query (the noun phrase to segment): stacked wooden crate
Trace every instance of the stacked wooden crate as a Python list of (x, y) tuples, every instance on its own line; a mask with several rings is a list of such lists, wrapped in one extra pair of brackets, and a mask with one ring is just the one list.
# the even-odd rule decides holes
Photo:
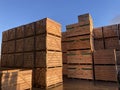
[(32, 85), (31, 80), (32, 82), (32, 70), (27, 70), (23, 69), (25, 70), (19, 69), (9, 69), (5, 68), (7, 69), (1, 69), (0, 72), (1, 84), (0, 82), (1, 87), (0, 90), (31, 90)]
[[(26, 25), (20, 26), (10, 30), (3, 32), (2, 49), (2, 56), (1, 65), (2, 67), (19, 68), (29, 68), (33, 69), (33, 83), (33, 87), (47, 87), (54, 84), (61, 82), (62, 82), (62, 61), (61, 42), (61, 25), (58, 23), (48, 18), (47, 18), (40, 20)], [(47, 74), (51, 72), (52, 76)], [(45, 78), (41, 78), (41, 76), (45, 76)], [(55, 75), (53, 79), (52, 75)], [(36, 78), (37, 76), (37, 80), (34, 80)], [(52, 82), (50, 83), (48, 85), (48, 82)], [(41, 83), (44, 82), (46, 83)]]
[(94, 51), (94, 62), (95, 66), (94, 64), (95, 72), (95, 79), (98, 80), (113, 81), (117, 81), (117, 73), (119, 69), (120, 59), (119, 61), (120, 57), (120, 51), (118, 51), (110, 49), (105, 49), (107, 50), (98, 50)]
[(68, 77), (72, 78), (89, 79), (93, 79), (92, 57), (92, 50), (94, 49), (93, 46), (93, 36), (92, 32), (93, 28), (92, 19), (90, 15), (89, 14), (86, 14), (78, 16), (78, 18), (79, 22), (75, 24), (68, 25), (66, 26), (67, 32), (67, 43), (68, 41), (67, 48), (67, 55), (68, 71)]
[(66, 32), (62, 32), (62, 54), (63, 66), (63, 75), (67, 75), (67, 43)]
[(118, 24), (112, 25), (96, 28), (94, 28), (93, 32), (94, 30), (94, 36), (95, 42), (94, 40), (95, 44), (95, 50), (106, 49), (115, 49), (120, 50), (119, 37), (120, 34), (119, 33), (118, 25), (116, 25)]

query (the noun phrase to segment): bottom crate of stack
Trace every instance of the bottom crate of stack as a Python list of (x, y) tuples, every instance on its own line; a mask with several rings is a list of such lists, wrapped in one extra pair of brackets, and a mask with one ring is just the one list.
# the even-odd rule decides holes
[(62, 77), (62, 67), (56, 67), (54, 68), (37, 68), (33, 70), (33, 79), (32, 84), (33, 82), (33, 88), (48, 88), (53, 87), (57, 85), (62, 84), (62, 80), (63, 82)]
[[(95, 68), (95, 79), (97, 80), (110, 81), (117, 81), (117, 67), (114, 65), (109, 66), (111, 65), (96, 65)], [(119, 68), (118, 67), (118, 69), (119, 69)]]
[(14, 69), (11, 70), (9, 69), (4, 69), (0, 70), (0, 76), (1, 84), (0, 82), (1, 86), (0, 90), (31, 90), (32, 84), (32, 70), (26, 70), (18, 69), (20, 70), (16, 69), (12, 70)]
[(93, 79), (93, 74), (92, 65), (68, 65), (68, 76), (69, 78), (73, 78), (86, 79)]

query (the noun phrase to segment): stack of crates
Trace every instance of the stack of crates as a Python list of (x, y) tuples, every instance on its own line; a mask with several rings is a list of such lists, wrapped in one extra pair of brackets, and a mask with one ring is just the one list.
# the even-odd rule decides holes
[(66, 34), (68, 44), (67, 45), (67, 60), (68, 68), (67, 66), (68, 70), (67, 69), (68, 73), (68, 77), (71, 78), (89, 79), (93, 79), (93, 71), (92, 54), (93, 49), (94, 51), (93, 38), (93, 24), (91, 16), (89, 14), (86, 14), (78, 16), (78, 18), (79, 22), (74, 24), (68, 25), (66, 26), (67, 32), (66, 30), (67, 36)]
[(1, 66), (5, 68), (19, 68), (23, 69), (28, 68), (32, 70), (33, 70), (33, 74), (31, 74), (33, 79), (32, 78), (33, 87), (42, 87), (46, 88), (48, 87), (62, 82), (62, 60), (61, 41), (61, 25), (58, 23), (48, 18), (44, 18), (44, 19), (38, 21), (25, 25), (20, 26), (3, 32), (2, 52)]

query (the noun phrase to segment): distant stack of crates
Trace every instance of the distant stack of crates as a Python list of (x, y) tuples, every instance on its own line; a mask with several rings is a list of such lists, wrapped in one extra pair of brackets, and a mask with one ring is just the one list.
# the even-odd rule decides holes
[(118, 72), (120, 69), (119, 67), (120, 63), (120, 50), (119, 52), (120, 48), (120, 44), (119, 39), (120, 38), (119, 34), (120, 36), (119, 25), (115, 24), (116, 25), (112, 25), (96, 28), (94, 28), (94, 40), (95, 44), (94, 59), (95, 76), (95, 79), (98, 80), (113, 81), (117, 81), (117, 76)]
[(88, 79), (93, 79), (93, 68), (92, 64), (93, 66), (92, 59), (92, 52), (94, 48), (93, 45), (93, 24), (91, 16), (89, 14), (86, 14), (78, 16), (78, 18), (79, 22), (74, 24), (68, 25), (66, 27), (67, 32), (66, 30), (67, 36), (66, 34), (67, 42), (67, 60), (68, 68), (67, 66), (68, 76), (69, 78), (73, 78)]
[(48, 88), (48, 87), (62, 82), (62, 61), (61, 42), (61, 25), (58, 23), (48, 18), (46, 18), (29, 24), (20, 26), (3, 32), (2, 49), (2, 53), (1, 66), (5, 68), (21, 68), (23, 69), (28, 68), (32, 70), (33, 70), (33, 75), (31, 72), (32, 79), (32, 83), (33, 87), (39, 87)]

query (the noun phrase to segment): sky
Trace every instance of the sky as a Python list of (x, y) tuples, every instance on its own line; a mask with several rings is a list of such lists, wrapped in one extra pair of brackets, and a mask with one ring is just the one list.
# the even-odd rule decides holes
[(93, 19), (94, 27), (106, 26), (107, 25), (113, 24), (120, 23), (120, 0), (0, 0), (0, 41), (1, 43), (2, 36), (2, 32), (11, 28), (12, 28), (25, 24), (35, 21), (39, 20), (46, 17), (50, 18), (58, 22), (62, 25), (62, 31), (66, 31), (65, 26), (70, 24), (77, 23), (78, 21), (78, 15), (84, 14), (86, 13), (90, 13)]

